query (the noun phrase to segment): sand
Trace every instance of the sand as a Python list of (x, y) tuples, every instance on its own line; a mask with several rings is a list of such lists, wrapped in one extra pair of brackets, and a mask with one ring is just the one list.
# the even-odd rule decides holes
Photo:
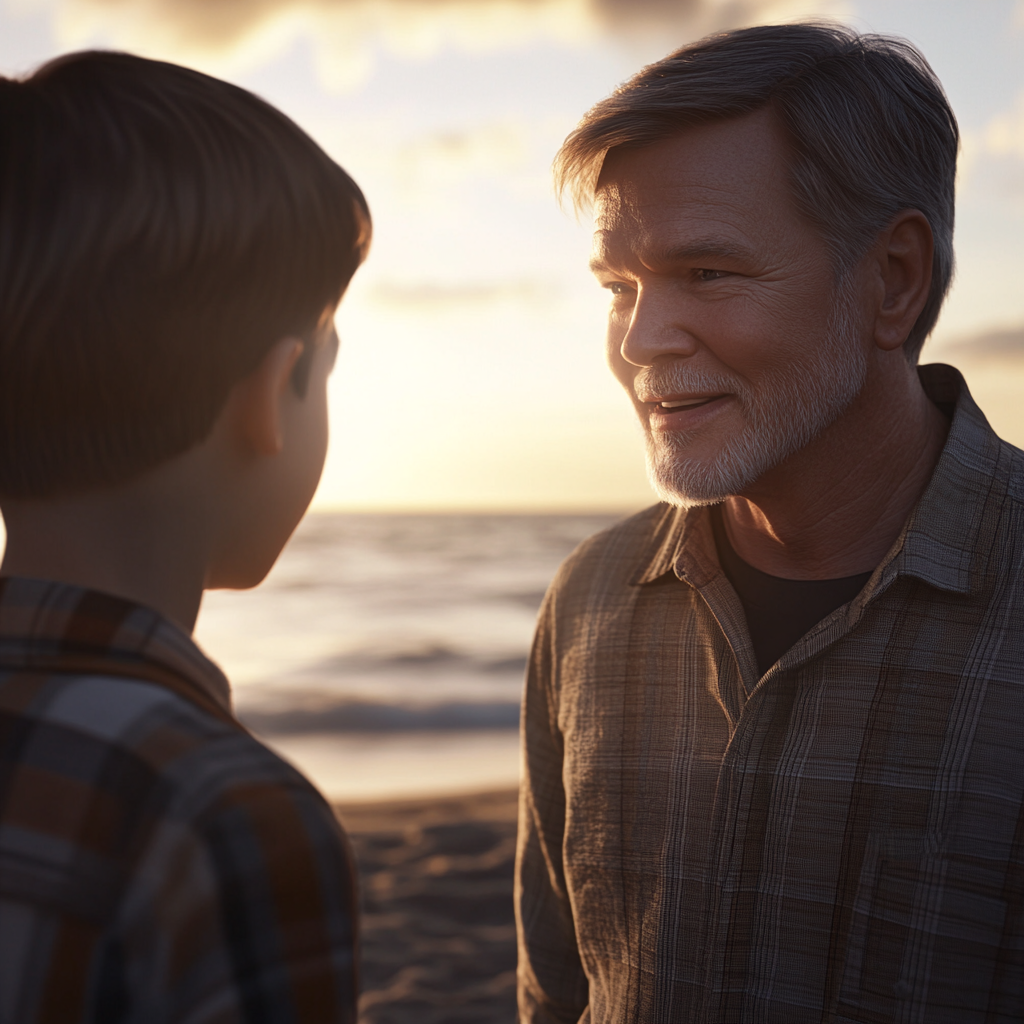
[(512, 898), (517, 796), (513, 790), (464, 796), (379, 803), (337, 805), (337, 811), (352, 840), (361, 871), (364, 908), (362, 931), (362, 988), (360, 1024), (515, 1024), (515, 934)]

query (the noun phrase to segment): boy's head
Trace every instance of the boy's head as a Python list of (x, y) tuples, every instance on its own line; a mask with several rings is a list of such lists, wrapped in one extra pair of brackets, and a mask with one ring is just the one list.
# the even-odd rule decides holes
[(23, 81), (0, 80), (0, 498), (57, 498), (124, 483), (192, 448), (207, 437), (232, 390), (284, 336), (306, 339), (306, 350), (293, 371), (292, 383), (301, 393), (313, 346), (325, 337), (324, 316), (333, 310), (369, 247), (370, 219), (363, 195), (351, 178), (287, 117), (240, 88), (181, 67), (118, 53), (95, 52), (59, 57)]

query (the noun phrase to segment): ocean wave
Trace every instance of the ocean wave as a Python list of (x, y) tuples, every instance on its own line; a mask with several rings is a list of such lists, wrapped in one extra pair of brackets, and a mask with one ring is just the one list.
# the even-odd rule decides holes
[(474, 702), (458, 701), (429, 704), (394, 704), (352, 700), (345, 700), (319, 705), (240, 711), (239, 718), (254, 732), (267, 735), (313, 732), (385, 732), (514, 729), (519, 725), (520, 704), (510, 702)]
[(428, 643), (420, 645), (399, 647), (390, 650), (364, 649), (350, 652), (320, 660), (294, 672), (295, 676), (342, 676), (355, 673), (402, 671), (458, 671), (486, 676), (491, 675), (524, 674), (527, 662), (526, 655), (508, 653), (503, 655), (487, 656), (461, 651), (443, 643)]

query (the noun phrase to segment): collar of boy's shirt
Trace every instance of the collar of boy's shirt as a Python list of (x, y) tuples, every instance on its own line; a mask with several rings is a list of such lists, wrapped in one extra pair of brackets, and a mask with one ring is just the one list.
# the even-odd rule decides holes
[(16, 577), (0, 577), (0, 669), (24, 669), (69, 674), (106, 674), (147, 680), (166, 686), (219, 717), (237, 724), (232, 713), (230, 686), (222, 671), (204, 655), (191, 637), (155, 610), (119, 597), (63, 583)]

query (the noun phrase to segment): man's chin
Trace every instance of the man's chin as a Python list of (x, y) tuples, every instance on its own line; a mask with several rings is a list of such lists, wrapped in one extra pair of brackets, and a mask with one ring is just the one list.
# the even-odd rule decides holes
[(729, 497), (738, 494), (755, 481), (760, 474), (760, 467), (749, 465), (724, 465), (719, 461), (706, 462), (693, 459), (679, 459), (652, 458), (649, 452), (647, 467), (649, 483), (660, 500), (679, 508), (691, 508), (719, 504)]
[(698, 493), (680, 488), (677, 482), (665, 482), (655, 477), (649, 477), (649, 482), (659, 500), (675, 507), (687, 509), (719, 504), (730, 495), (722, 493), (709, 494), (705, 493)]
[(660, 501), (679, 509), (686, 510), (720, 504), (726, 498), (698, 498), (655, 487), (656, 494)]

